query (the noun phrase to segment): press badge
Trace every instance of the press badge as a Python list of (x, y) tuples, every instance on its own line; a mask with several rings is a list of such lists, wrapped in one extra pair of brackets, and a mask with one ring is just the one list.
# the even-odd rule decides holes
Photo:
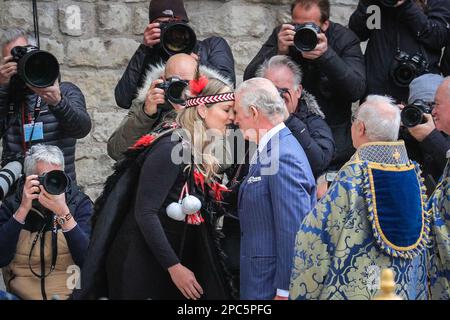
[(43, 140), (43, 122), (37, 122), (35, 123), (27, 124), (23, 125), (25, 142), (30, 142), (31, 133), (32, 135), (33, 133), (31, 141), (34, 141)]

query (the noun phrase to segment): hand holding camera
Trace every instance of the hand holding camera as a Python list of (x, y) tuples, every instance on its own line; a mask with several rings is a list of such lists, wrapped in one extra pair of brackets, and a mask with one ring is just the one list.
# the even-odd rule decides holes
[(7, 56), (2, 59), (2, 62), (0, 66), (0, 85), (6, 85), (10, 83), (11, 77), (17, 74), (17, 63), (13, 61), (13, 57), (11, 56)]
[(317, 36), (317, 44), (313, 50), (309, 51), (302, 51), (301, 53), (304, 59), (313, 60), (317, 59), (323, 55), (328, 49), (328, 44), (326, 35), (323, 33), (318, 33)]
[(40, 192), (38, 196), (38, 200), (41, 205), (57, 215), (58, 216), (62, 216), (66, 215), (69, 211), (68, 207), (66, 203), (65, 193), (62, 193), (58, 195), (53, 195), (47, 192), (44, 187), (41, 185), (39, 186)]
[(26, 216), (31, 209), (33, 200), (38, 199), (40, 190), (39, 186), (40, 184), (37, 175), (31, 175), (27, 177), (26, 178), (22, 195), (22, 199), (19, 210), (20, 211), (26, 212), (25, 216), (20, 218), (21, 222), (25, 220)]
[(27, 86), (33, 91), (39, 96), (40, 96), (42, 100), (51, 106), (55, 106), (59, 104), (62, 98), (58, 80), (56, 80), (54, 84), (51, 86), (44, 88), (38, 88), (31, 86)]
[(159, 28), (160, 24), (158, 23), (152, 23), (148, 24), (144, 32), (144, 45), (151, 47), (151, 48), (159, 43), (160, 43), (161, 29)]
[(165, 102), (165, 95), (164, 90), (157, 86), (165, 82), (161, 79), (157, 79), (152, 82), (152, 83), (149, 90), (148, 90), (145, 101), (144, 111), (148, 116), (152, 116), (153, 115), (157, 112), (157, 108), (158, 104), (164, 104)]
[(413, 138), (419, 142), (422, 142), (426, 137), (430, 135), (432, 131), (436, 128), (431, 114), (425, 114), (424, 113), (423, 118), (424, 123), (416, 125), (416, 126), (407, 128), (409, 132)]
[(295, 31), (295, 27), (291, 24), (283, 24), (278, 35), (278, 54), (281, 55), (287, 55), (289, 52), (289, 47), (294, 46), (294, 37), (296, 33)]

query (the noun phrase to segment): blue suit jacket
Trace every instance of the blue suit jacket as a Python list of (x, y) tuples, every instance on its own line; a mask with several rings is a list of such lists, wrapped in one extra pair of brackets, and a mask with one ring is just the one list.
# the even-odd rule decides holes
[(240, 188), (239, 195), (238, 210), (241, 227), (241, 242), (240, 289), (241, 299), (274, 299), (277, 289), (289, 290), (289, 285), (294, 253), (295, 238), (304, 217), (314, 207), (316, 200), (316, 190), (314, 178), (306, 156), (301, 146), (288, 128), (284, 128), (272, 138), (258, 157), (257, 163), (250, 166), (249, 173)]

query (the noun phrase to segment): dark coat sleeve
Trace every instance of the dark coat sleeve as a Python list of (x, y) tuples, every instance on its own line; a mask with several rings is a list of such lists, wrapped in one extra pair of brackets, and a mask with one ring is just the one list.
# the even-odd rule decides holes
[(446, 0), (428, 0), (426, 13), (413, 1), (409, 0), (397, 9), (399, 10), (398, 20), (407, 25), (413, 35), (416, 35), (418, 41), (432, 49), (440, 50), (448, 43), (448, 37), (450, 18), (450, 1)]
[(59, 124), (67, 135), (76, 139), (80, 139), (88, 135), (91, 129), (91, 120), (86, 108), (86, 104), (84, 96), (80, 89), (72, 83), (64, 82), (60, 84), (61, 92), (61, 97), (62, 99), (58, 105), (54, 106), (49, 106), (49, 109), (58, 120)]
[(433, 159), (433, 163), (437, 170), (442, 173), (443, 172), (447, 162), (446, 154), (450, 147), (450, 137), (445, 135), (441, 132), (435, 129), (421, 142), (420, 141), (419, 146), (423, 153), (428, 156), (429, 159)]
[[(137, 192), (135, 210), (135, 218), (146, 243), (158, 261), (162, 268), (166, 269), (180, 262), (170, 244), (159, 219), (158, 214), (164, 203), (169, 193), (173, 187), (180, 172), (180, 167), (171, 161), (171, 155), (173, 144), (169, 140), (157, 142), (147, 157), (142, 168)], [(150, 191), (149, 186), (156, 186)]]
[(333, 35), (335, 37), (336, 49), (329, 44), (328, 49), (322, 56), (315, 60), (321, 70), (328, 78), (330, 82), (334, 84), (335, 93), (346, 98), (351, 101), (356, 101), (362, 98), (366, 91), (366, 79), (365, 60), (361, 50), (359, 39), (351, 30), (341, 27), (341, 30)]
[[(450, 43), (446, 48), (443, 55), (441, 63), (441, 70), (443, 74), (445, 77), (450, 76)], [(450, 31), (449, 33), (449, 40), (450, 38)]]
[(77, 224), (73, 229), (69, 231), (64, 233), (70, 252), (75, 263), (80, 267), (83, 267), (84, 259), (87, 253), (89, 242), (89, 236), (91, 232), (90, 219), (92, 215), (93, 209), (92, 203), (87, 196), (77, 207), (74, 213), (74, 218)]
[(359, 37), (360, 41), (367, 41), (370, 36), (370, 31), (367, 26), (367, 19), (372, 15), (367, 13), (368, 4), (367, 1), (362, 1), (360, 0), (356, 9), (351, 16), (349, 20), (349, 28)]
[(8, 86), (0, 86), (0, 138), (2, 138), (5, 133), (5, 131), (7, 128), (7, 123), (8, 119), (7, 118), (9, 109), (8, 102), (9, 104), (8, 91)]
[(157, 50), (147, 47), (143, 44), (141, 44), (131, 59), (124, 73), (115, 88), (115, 99), (118, 106), (125, 109), (129, 109), (133, 101), (136, 97), (138, 90), (144, 76), (147, 65), (151, 63), (154, 64), (159, 60), (163, 64), (163, 60)]
[(334, 155), (335, 147), (333, 136), (331, 130), (325, 121), (318, 116), (312, 115), (303, 121), (294, 114), (286, 121), (287, 128), (289, 128), (304, 150), (309, 162), (314, 175), (317, 178), (327, 169)]
[(210, 37), (204, 41), (205, 45), (200, 51), (200, 58), (202, 65), (213, 68), (218, 71), (224, 76), (228, 77), (235, 85), (236, 81), (234, 66), (235, 68), (234, 61), (232, 51), (229, 45), (226, 40), (220, 37)]
[(14, 205), (17, 201), (14, 200), (16, 196), (14, 193), (4, 200), (0, 207), (0, 267), (7, 266), (13, 259), (15, 255), (17, 244), (23, 225), (14, 219), (13, 215), (17, 209), (18, 205)]
[(278, 33), (281, 27), (276, 27), (273, 31), (271, 35), (257, 54), (250, 63), (245, 70), (244, 75), (244, 81), (254, 77), (259, 67), (265, 60), (277, 55), (278, 51)]

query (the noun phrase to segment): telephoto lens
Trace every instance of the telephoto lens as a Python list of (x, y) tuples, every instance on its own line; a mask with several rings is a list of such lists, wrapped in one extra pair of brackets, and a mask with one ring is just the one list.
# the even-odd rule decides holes
[(192, 53), (195, 47), (197, 42), (197, 38), (195, 33), (193, 29), (189, 27), (186, 23), (180, 22), (172, 22), (168, 23), (160, 23), (161, 35), (161, 45), (163, 49), (169, 56), (180, 53), (184, 53), (188, 54)]
[(22, 174), (22, 166), (21, 162), (17, 161), (12, 161), (7, 164), (1, 169), (0, 170), (0, 200), (4, 199), (8, 193), (12, 185), (19, 179)]
[(69, 179), (64, 171), (58, 170), (54, 170), (46, 173), (38, 177), (39, 182), (49, 194), (55, 195), (59, 195), (66, 192), (67, 188), (69, 184)]
[(34, 46), (17, 46), (12, 49), (11, 53), (15, 62), (18, 64), (18, 75), (28, 85), (39, 88), (45, 88), (53, 85), (59, 76), (59, 64), (56, 58), (48, 52), (40, 50)]
[(294, 27), (295, 27), (294, 46), (299, 52), (306, 52), (314, 50), (318, 43), (318, 39), (317, 36), (320, 32), (320, 27), (313, 23), (307, 23), (305, 24), (295, 24)]

